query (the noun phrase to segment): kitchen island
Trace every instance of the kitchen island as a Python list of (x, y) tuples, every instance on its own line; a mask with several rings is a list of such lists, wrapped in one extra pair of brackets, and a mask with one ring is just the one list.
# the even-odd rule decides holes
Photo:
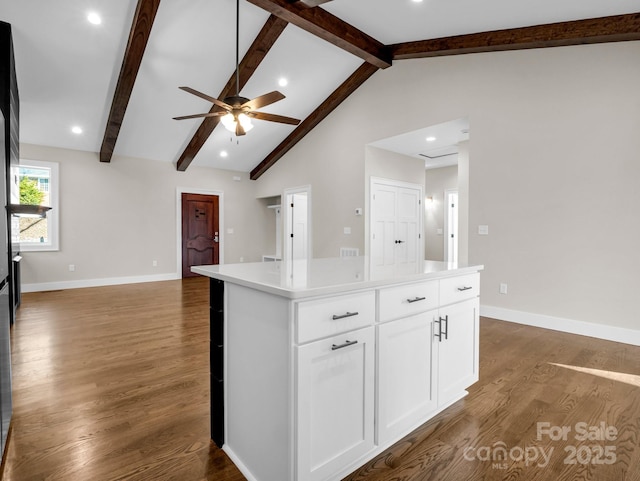
[(319, 481), (341, 479), (438, 413), (466, 395), (465, 389), (478, 380), (479, 273), (484, 267), (429, 261), (406, 268), (396, 268), (383, 274), (370, 272), (366, 256), (287, 262), (254, 263), (192, 267), (193, 271), (211, 278), (211, 438), (222, 447), (249, 481)]

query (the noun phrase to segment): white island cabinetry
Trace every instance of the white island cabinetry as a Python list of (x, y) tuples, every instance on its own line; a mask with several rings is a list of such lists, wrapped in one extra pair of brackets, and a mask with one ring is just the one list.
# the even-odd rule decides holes
[[(341, 479), (467, 393), (465, 389), (478, 379), (478, 322), (479, 266), (452, 267), (444, 263), (426, 262), (422, 271), (380, 279), (367, 278), (363, 258), (313, 260), (304, 266), (302, 279), (279, 263), (195, 267), (193, 271), (212, 277), (212, 288), (224, 280), (224, 366), (212, 366), (212, 370), (224, 372), (224, 449), (249, 481), (325, 481)], [(212, 418), (220, 413), (212, 410)]]
[(439, 411), (464, 396), (466, 388), (478, 380), (479, 274), (475, 273), (422, 283), (416, 283), (379, 290), (380, 323), (378, 327), (377, 398), (377, 443), (388, 444), (396, 441)]

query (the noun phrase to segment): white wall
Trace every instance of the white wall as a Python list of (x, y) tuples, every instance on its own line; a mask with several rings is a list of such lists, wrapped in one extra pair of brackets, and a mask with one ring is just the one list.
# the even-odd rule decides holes
[[(271, 229), (264, 204), (254, 198), (255, 185), (246, 173), (191, 167), (185, 172), (177, 172), (173, 164), (151, 160), (114, 156), (111, 163), (100, 163), (97, 154), (93, 153), (21, 144), (21, 158), (60, 162), (60, 252), (24, 252), (21, 273), (24, 290), (80, 286), (120, 281), (148, 280), (179, 277), (177, 229), (178, 189), (223, 191), (224, 208), (222, 213), (224, 221), (224, 259), (226, 263), (258, 260), (268, 246), (262, 244)], [(75, 264), (75, 272), (69, 272), (68, 265)], [(233, 175), (243, 178), (240, 182), (233, 181)], [(153, 259), (158, 261), (158, 267), (151, 266)], [(228, 228), (235, 230), (233, 234), (225, 233)]]
[[(364, 208), (364, 170), (365, 144), (369, 142), (360, 128), (354, 128), (353, 119), (336, 116), (326, 119), (292, 149), (257, 181), (256, 196), (261, 197), (280, 195), (284, 189), (307, 185), (312, 186), (312, 248), (314, 257), (337, 257), (341, 246), (362, 247), (364, 236), (364, 216), (355, 216), (355, 208)], [(334, 140), (332, 133), (336, 130), (343, 134)], [(344, 227), (351, 227), (351, 234), (344, 234)], [(350, 141), (344, 142), (345, 133)], [(342, 104), (348, 104), (348, 100)]]
[(467, 263), (469, 260), (469, 243), (470, 221), (469, 215), (470, 203), (470, 169), (471, 165), (470, 160), (469, 145), (469, 141), (463, 141), (458, 144), (458, 206), (458, 263)]
[[(353, 208), (362, 202), (362, 160), (366, 143), (461, 117), (470, 118), (469, 165), (469, 261), (487, 266), (482, 276), (482, 304), (509, 311), (638, 330), (635, 300), (640, 269), (640, 217), (636, 212), (640, 201), (640, 164), (637, 160), (640, 149), (640, 42), (615, 43), (398, 61), (373, 76), (257, 182), (267, 190), (285, 179), (290, 185), (313, 183), (314, 195), (333, 197), (326, 207), (334, 218), (330, 228), (337, 236)], [(399, 91), (410, 102), (386, 102), (381, 116), (380, 98), (396, 99)], [(489, 236), (477, 236), (477, 225), (488, 224)], [(498, 294), (499, 282), (508, 282), (509, 295)], [(319, 250), (321, 238), (313, 244)]]
[[(432, 197), (432, 204), (426, 203), (425, 208), (425, 258), (431, 260), (444, 261), (445, 207), (445, 190), (457, 190), (458, 186), (458, 166), (452, 166), (433, 169), (429, 169), (425, 171), (425, 198)], [(438, 229), (441, 229), (442, 233), (438, 235)]]

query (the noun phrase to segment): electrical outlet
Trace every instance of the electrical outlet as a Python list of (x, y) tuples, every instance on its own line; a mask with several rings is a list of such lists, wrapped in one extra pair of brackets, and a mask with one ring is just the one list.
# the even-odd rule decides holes
[(158, 264), (157, 260), (153, 260), (152, 262), (152, 266), (155, 267), (159, 266), (158, 265)]
[(501, 283), (499, 287), (499, 290), (500, 294), (507, 294), (508, 290), (508, 287), (506, 283)]
[(69, 264), (68, 267), (69, 272), (74, 272), (75, 270), (75, 265), (73, 264)]

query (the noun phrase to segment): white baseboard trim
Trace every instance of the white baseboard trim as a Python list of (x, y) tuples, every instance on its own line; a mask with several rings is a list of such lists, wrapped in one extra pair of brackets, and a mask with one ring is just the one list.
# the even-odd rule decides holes
[(180, 278), (179, 274), (173, 273), (152, 275), (120, 277), (82, 280), (24, 284), (20, 285), (22, 293), (47, 291), (93, 287), (127, 284), (175, 280)]
[(521, 311), (514, 310), (491, 306), (481, 305), (480, 310), (480, 315), (485, 317), (527, 325), (548, 329), (591, 337), (639, 346), (640, 346), (640, 330), (636, 330), (607, 325), (581, 321)]
[(224, 443), (222, 449), (228, 456), (236, 466), (241, 473), (246, 477), (248, 481), (259, 481), (251, 472), (242, 461), (228, 445)]

